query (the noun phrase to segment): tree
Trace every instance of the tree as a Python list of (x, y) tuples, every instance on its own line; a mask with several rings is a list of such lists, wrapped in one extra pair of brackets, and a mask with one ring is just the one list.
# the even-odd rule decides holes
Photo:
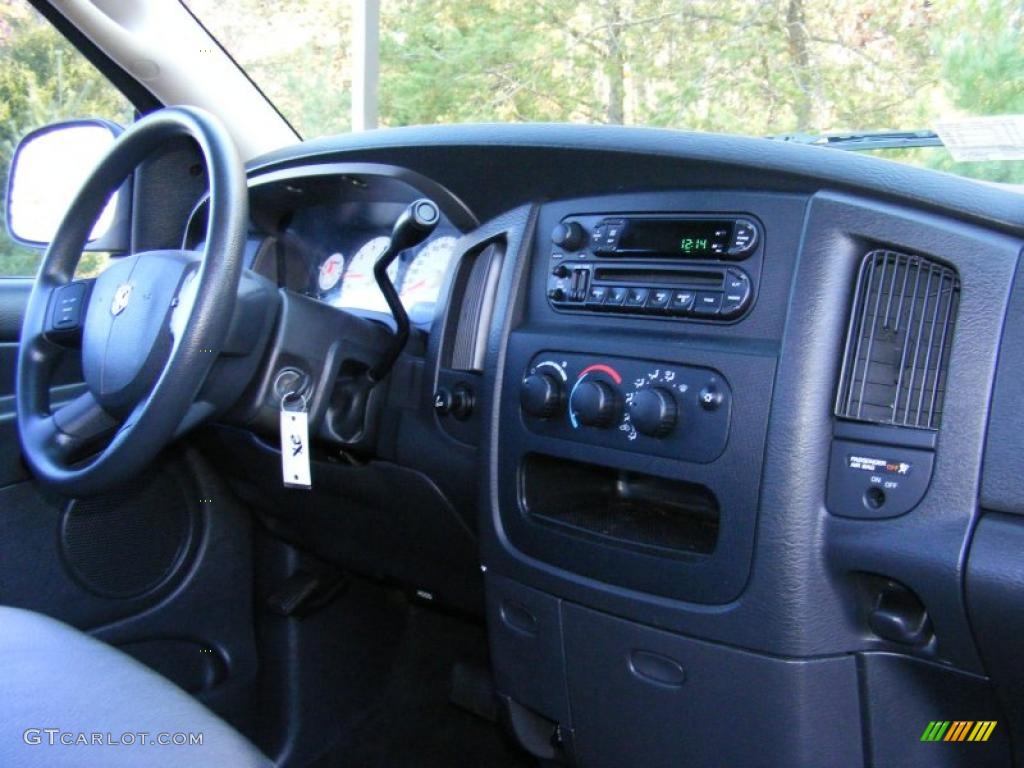
[[(1019, 0), (719, 0), (389, 0), (382, 4), (380, 118), (384, 126), (475, 121), (556, 121), (645, 125), (753, 135), (928, 127), (938, 118), (960, 115), (1024, 113), (1024, 11)], [(188, 0), (188, 5), (305, 137), (348, 131), (352, 71), (350, 2), (339, 0)], [(0, 0), (0, 169), (5, 169), (17, 139), (27, 130), (66, 116), (100, 115), (126, 121), (132, 116), (127, 103), (25, 0)], [(885, 153), (889, 157), (989, 179), (1024, 181), (1024, 162), (955, 164), (942, 149)], [(0, 233), (0, 270), (33, 271), (38, 255), (14, 246)]]
[[(0, 0), (0, 170), (5, 180), (11, 157), (20, 138), (30, 130), (55, 121), (77, 117), (100, 116), (124, 123), (130, 122), (132, 111), (127, 101), (100, 73), (43, 18), (23, 0)], [(41, 255), (39, 251), (20, 246), (10, 241), (5, 228), (0, 234), (0, 275), (30, 275), (35, 273)], [(104, 259), (99, 254), (86, 254), (79, 266), (82, 273), (97, 269)], [(6, 211), (6, 183), (0, 186), (0, 210)]]
[[(981, 115), (1024, 114), (1024, 5), (1006, 0), (971, 0), (962, 5), (950, 19), (958, 34), (938, 42), (942, 52), (942, 76), (946, 94), (956, 111), (962, 115)], [(1024, 183), (1024, 161), (971, 163), (955, 163), (947, 153), (932, 153), (923, 159), (930, 167), (994, 181)]]

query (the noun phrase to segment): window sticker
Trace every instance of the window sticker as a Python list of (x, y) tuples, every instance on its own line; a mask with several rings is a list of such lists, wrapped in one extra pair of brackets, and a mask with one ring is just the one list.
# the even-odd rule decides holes
[(960, 120), (939, 122), (934, 125), (934, 130), (956, 162), (971, 162), (1017, 160), (1024, 159), (1024, 115), (1006, 115), (1000, 116), (965, 118)]

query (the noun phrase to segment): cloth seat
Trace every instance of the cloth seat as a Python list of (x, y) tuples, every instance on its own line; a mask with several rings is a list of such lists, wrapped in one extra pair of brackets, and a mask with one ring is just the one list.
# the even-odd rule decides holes
[[(215, 766), (219, 768), (268, 768), (274, 764), (241, 734), (183, 690), (124, 653), (52, 618), (27, 610), (0, 606), (0, 764), (6, 768), (77, 766), (176, 768)], [(189, 734), (201, 734), (201, 744), (189, 743)]]

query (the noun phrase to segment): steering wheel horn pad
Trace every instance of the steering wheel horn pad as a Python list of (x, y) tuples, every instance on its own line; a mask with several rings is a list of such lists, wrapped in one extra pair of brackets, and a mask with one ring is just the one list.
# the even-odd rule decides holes
[(197, 255), (178, 251), (153, 251), (139, 254), (116, 261), (98, 277), (92, 291), (83, 332), (82, 349), (82, 364), (87, 386), (101, 407), (112, 414), (125, 415), (149, 392), (165, 365), (174, 340), (166, 333), (179, 291), (189, 269), (197, 264)]

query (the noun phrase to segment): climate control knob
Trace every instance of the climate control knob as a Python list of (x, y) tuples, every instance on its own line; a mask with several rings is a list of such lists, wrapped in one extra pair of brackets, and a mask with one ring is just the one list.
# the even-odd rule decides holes
[(546, 373), (534, 373), (526, 377), (522, 383), (520, 393), (520, 401), (522, 409), (525, 413), (538, 418), (546, 419), (556, 415), (562, 410), (563, 402), (563, 394), (560, 381), (555, 377)]
[(629, 406), (630, 420), (634, 427), (641, 433), (648, 436), (659, 438), (667, 436), (676, 426), (678, 419), (678, 407), (674, 398), (670, 392), (660, 387), (639, 390), (634, 395)]
[(587, 426), (602, 427), (610, 426), (619, 416), (620, 408), (615, 390), (607, 383), (596, 380), (587, 380), (580, 383), (575, 389), (572, 395), (570, 407), (579, 423)]

